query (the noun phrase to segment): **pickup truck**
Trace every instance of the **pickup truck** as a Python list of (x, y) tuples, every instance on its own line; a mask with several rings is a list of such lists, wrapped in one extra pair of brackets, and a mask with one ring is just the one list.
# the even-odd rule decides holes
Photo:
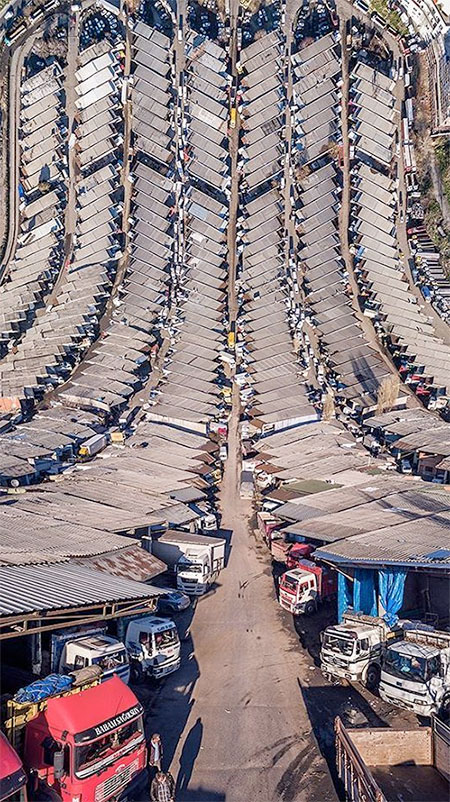
[(389, 728), (374, 728), (346, 729), (339, 717), (335, 719), (336, 762), (338, 774), (344, 786), (346, 799), (350, 802), (391, 802), (398, 800), (414, 802), (448, 802), (449, 795), (450, 747), (450, 726), (433, 716), (432, 726), (408, 730), (397, 730)]

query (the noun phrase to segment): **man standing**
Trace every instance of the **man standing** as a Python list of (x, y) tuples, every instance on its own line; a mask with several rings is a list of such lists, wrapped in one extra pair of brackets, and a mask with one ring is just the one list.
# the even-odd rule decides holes
[(158, 771), (154, 779), (151, 784), (150, 795), (151, 802), (175, 802), (174, 797), (175, 783), (171, 774)]
[(149, 767), (157, 769), (158, 772), (161, 772), (161, 763), (163, 755), (163, 750), (161, 738), (158, 733), (154, 733), (151, 737), (149, 745), (149, 749), (148, 762)]

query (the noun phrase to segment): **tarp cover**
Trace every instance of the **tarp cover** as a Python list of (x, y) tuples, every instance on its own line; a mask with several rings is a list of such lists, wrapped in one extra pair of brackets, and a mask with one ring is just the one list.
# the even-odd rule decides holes
[(73, 681), (72, 677), (58, 674), (51, 674), (45, 678), (36, 681), (24, 688), (19, 689), (15, 697), (15, 701), (19, 703), (36, 702), (47, 698), (53, 695), (61, 692), (71, 687)]
[(355, 612), (360, 612), (372, 616), (377, 616), (377, 603), (375, 583), (376, 574), (374, 570), (370, 569), (362, 569), (356, 568), (354, 574), (353, 599), (353, 608)]
[(380, 602), (385, 612), (383, 616), (389, 626), (393, 626), (398, 620), (398, 613), (402, 606), (403, 602), (404, 589), (407, 573), (406, 569), (395, 568), (391, 569), (383, 569), (378, 571), (378, 578)]
[(352, 590), (352, 583), (342, 574), (338, 572), (338, 622), (342, 621), (344, 612), (350, 607), (352, 606), (353, 595)]

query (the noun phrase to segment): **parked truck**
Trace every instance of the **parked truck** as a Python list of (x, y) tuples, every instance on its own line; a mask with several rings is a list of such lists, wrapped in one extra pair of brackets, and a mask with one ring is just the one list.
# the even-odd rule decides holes
[(329, 568), (305, 559), (299, 561), (297, 568), (285, 572), (280, 579), (279, 588), (279, 604), (294, 615), (304, 614), (309, 615), (315, 612), (321, 602), (335, 599), (337, 588), (336, 573)]
[(195, 534), (174, 530), (168, 530), (160, 534), (156, 533), (152, 536), (151, 547), (152, 553), (166, 564), (176, 575), (178, 589), (189, 595), (203, 595), (218, 576), (225, 564), (225, 539)]
[(390, 728), (373, 728), (347, 729), (338, 717), (335, 724), (336, 758), (338, 774), (345, 789), (345, 798), (350, 802), (392, 802), (396, 800), (409, 800), (419, 802), (449, 802), (450, 730), (448, 725), (433, 717), (431, 727), (423, 727), (412, 730), (398, 730)]
[[(7, 702), (7, 716), (4, 727), (8, 740), (17, 754), (21, 755), (28, 778), (29, 800), (46, 799), (56, 802), (94, 802), (123, 802), (134, 799), (144, 799), (148, 790), (146, 745), (143, 720), (143, 709), (132, 691), (116, 676), (106, 683), (98, 684), (98, 679), (84, 681), (76, 676), (74, 685), (43, 699), (22, 702), (12, 699)], [(21, 765), (16, 762), (18, 772)]]
[(180, 643), (176, 625), (171, 619), (153, 615), (135, 618), (129, 617), (119, 621), (118, 626), (122, 640), (107, 635), (105, 626), (100, 625), (87, 632), (85, 628), (80, 630), (58, 633), (52, 637), (53, 659), (52, 666), (63, 673), (96, 665), (102, 669), (102, 682), (117, 674), (125, 682), (140, 682), (149, 677), (160, 678), (180, 668)]
[(74, 637), (67, 641), (64, 645), (59, 664), (59, 671), (64, 674), (93, 665), (98, 665), (102, 670), (102, 681), (106, 681), (116, 674), (128, 685), (130, 677), (130, 668), (128, 654), (124, 644), (116, 639), (103, 633)]
[(0, 802), (27, 802), (26, 774), (23, 768), (22, 762), (14, 749), (5, 736), (0, 730)]
[(106, 432), (102, 434), (95, 434), (84, 442), (79, 449), (79, 457), (85, 460), (88, 460), (104, 449), (109, 444), (109, 436)]
[(382, 659), (387, 646), (393, 639), (401, 637), (402, 630), (398, 627), (392, 628), (381, 618), (357, 613), (345, 612), (341, 623), (327, 627), (323, 633), (320, 658), (321, 662), (321, 672), (330, 680), (346, 680), (358, 682), (373, 690), (377, 689), (380, 678)]
[(383, 660), (379, 690), (381, 697), (394, 705), (410, 710), (419, 715), (427, 716), (440, 711), (448, 715), (450, 711), (450, 632), (429, 631), (418, 629), (404, 629), (403, 638), (389, 646)]

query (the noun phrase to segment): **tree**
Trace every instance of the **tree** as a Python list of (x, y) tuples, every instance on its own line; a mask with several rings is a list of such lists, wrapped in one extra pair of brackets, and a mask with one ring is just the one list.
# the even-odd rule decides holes
[(334, 397), (330, 390), (323, 398), (323, 407), (322, 418), (324, 421), (328, 421), (335, 417), (335, 410)]
[(397, 399), (400, 383), (399, 377), (395, 374), (391, 374), (383, 379), (378, 389), (377, 398), (377, 412), (389, 411), (394, 405)]

